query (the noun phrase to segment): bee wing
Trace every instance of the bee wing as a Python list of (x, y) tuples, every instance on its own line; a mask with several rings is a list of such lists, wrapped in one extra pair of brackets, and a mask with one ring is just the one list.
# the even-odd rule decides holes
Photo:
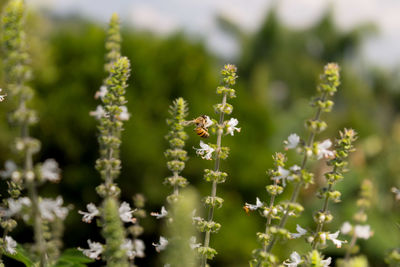
[(180, 124), (184, 126), (188, 126), (188, 125), (196, 123), (195, 122), (195, 120), (191, 120), (189, 121), (182, 121)]

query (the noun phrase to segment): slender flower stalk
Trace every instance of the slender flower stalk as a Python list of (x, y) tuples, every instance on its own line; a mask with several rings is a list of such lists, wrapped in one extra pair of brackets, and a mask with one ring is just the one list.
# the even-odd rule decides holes
[(228, 157), (229, 148), (221, 146), (223, 133), (233, 135), (235, 131), (239, 132), (241, 129), (236, 127), (238, 121), (232, 117), (229, 121), (224, 121), (224, 116), (232, 113), (233, 108), (231, 104), (227, 103), (227, 98), (235, 98), (235, 90), (229, 87), (234, 85), (237, 78), (236, 72), (237, 70), (235, 66), (229, 64), (224, 66), (221, 72), (223, 76), (223, 85), (217, 88), (217, 94), (222, 94), (222, 102), (214, 106), (216, 113), (219, 114), (219, 121), (214, 121), (213, 129), (215, 129), (217, 136), (216, 144), (206, 144), (201, 141), (200, 144), (201, 148), (195, 152), (204, 159), (210, 160), (215, 159), (214, 170), (206, 169), (204, 177), (206, 181), (212, 183), (211, 195), (204, 198), (203, 201), (205, 205), (209, 207), (207, 219), (203, 219), (198, 217), (194, 220), (199, 230), (205, 233), (203, 246), (199, 247), (198, 250), (201, 256), (201, 266), (204, 267), (207, 265), (207, 260), (212, 258), (217, 254), (216, 250), (210, 247), (210, 241), (211, 233), (216, 233), (220, 229), (221, 225), (213, 220), (215, 208), (217, 207), (221, 207), (223, 203), (223, 199), (217, 196), (217, 184), (225, 182), (228, 174), (220, 171), (220, 161)]
[[(27, 222), (33, 225), (35, 243), (32, 247), (40, 266), (45, 266), (55, 261), (61, 247), (60, 238), (63, 228), (58, 220), (64, 220), (68, 213), (68, 208), (62, 207), (63, 201), (60, 196), (56, 200), (40, 198), (37, 187), (46, 181), (55, 182), (60, 181), (60, 172), (57, 162), (52, 159), (47, 160), (42, 164), (34, 165), (33, 156), (40, 151), (40, 141), (30, 136), (30, 127), (38, 121), (36, 111), (30, 108), (30, 101), (33, 97), (35, 91), (27, 85), (32, 77), (31, 69), (29, 65), (30, 57), (27, 51), (26, 35), (24, 31), (25, 21), (24, 17), (25, 9), (23, 0), (11, 0), (4, 8), (2, 19), (2, 39), (3, 43), (5, 77), (9, 94), (16, 104), (15, 110), (10, 115), (9, 119), (12, 125), (19, 128), (20, 133), (13, 143), (18, 159), (17, 164), (12, 161), (6, 161), (6, 170), (1, 172), (1, 176), (8, 180), (9, 193), (11, 197), (6, 201), (8, 206), (5, 210), (5, 216), (1, 218), (1, 225), (4, 229), (3, 239), (9, 244), (15, 244), (7, 234), (16, 226), (16, 222), (10, 217), (15, 216), (20, 216)], [(19, 197), (23, 188), (27, 190), (28, 197)], [(5, 251), (12, 254), (15, 250), (9, 248)], [(0, 98), (4, 99), (4, 94)]]

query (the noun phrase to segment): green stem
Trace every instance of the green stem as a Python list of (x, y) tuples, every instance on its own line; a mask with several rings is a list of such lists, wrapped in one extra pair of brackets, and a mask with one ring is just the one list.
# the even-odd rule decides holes
[(357, 240), (357, 237), (354, 231), (352, 238), (352, 239), (346, 252), (345, 258), (345, 262), (347, 262), (350, 258), (351, 253), (352, 249), (354, 246)]

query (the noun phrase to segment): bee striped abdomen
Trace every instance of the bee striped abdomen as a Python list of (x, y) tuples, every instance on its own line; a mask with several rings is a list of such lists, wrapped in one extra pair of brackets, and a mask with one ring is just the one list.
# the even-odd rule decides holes
[(195, 132), (196, 130), (196, 134), (200, 136), (200, 137), (207, 138), (209, 137), (209, 133), (208, 133), (207, 129), (206, 129), (202, 127), (196, 127)]

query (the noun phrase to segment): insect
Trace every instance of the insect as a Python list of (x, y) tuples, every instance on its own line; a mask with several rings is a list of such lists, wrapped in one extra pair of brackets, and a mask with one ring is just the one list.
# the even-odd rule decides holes
[(208, 138), (210, 135), (208, 131), (208, 127), (212, 125), (213, 123), (210, 118), (206, 115), (202, 115), (193, 120), (184, 122), (185, 125), (194, 124), (196, 125), (196, 128), (194, 130), (198, 136), (205, 138)]
[(245, 205), (244, 207), (243, 205), (243, 208), (247, 215), (250, 215), (249, 212), (250, 214), (250, 210), (249, 207)]

